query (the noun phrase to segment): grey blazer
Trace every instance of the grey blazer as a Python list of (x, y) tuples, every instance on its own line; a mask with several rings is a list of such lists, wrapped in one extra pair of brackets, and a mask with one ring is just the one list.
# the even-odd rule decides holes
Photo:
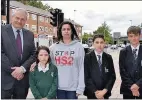
[(25, 72), (24, 77), (23, 79), (19, 81), (21, 86), (24, 88), (29, 86), (28, 77), (29, 70), (30, 66), (35, 60), (35, 52), (34, 37), (33, 33), (28, 30), (24, 29), (22, 29), (23, 33), (23, 50), (22, 59), (19, 59), (16, 47), (16, 42), (12, 28), (11, 24), (0, 27), (2, 28), (1, 29), (1, 76), (2, 80), (1, 81), (2, 85), (2, 89), (4, 90), (8, 90), (12, 88), (16, 79), (12, 77), (11, 73), (14, 71), (10, 68), (16, 66), (23, 66), (26, 70), (26, 74)]

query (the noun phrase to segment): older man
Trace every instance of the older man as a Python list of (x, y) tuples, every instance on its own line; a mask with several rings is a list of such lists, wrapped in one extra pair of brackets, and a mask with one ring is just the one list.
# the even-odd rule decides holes
[(31, 64), (35, 61), (35, 53), (34, 36), (32, 32), (23, 28), (27, 20), (27, 11), (21, 8), (17, 8), (13, 14), (12, 15), (11, 24), (4, 26), (2, 26), (1, 35), (1, 40), (2, 38), (1, 45), (2, 45), (1, 50), (1, 71), (2, 79), (1, 84), (2, 82), (1, 98), (4, 99), (26, 99), (28, 92), (29, 84), (28, 80), (29, 68)]

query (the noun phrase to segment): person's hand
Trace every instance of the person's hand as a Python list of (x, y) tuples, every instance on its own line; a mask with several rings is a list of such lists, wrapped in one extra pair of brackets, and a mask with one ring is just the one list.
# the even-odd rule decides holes
[(139, 86), (137, 84), (133, 84), (130, 89), (131, 89), (131, 91), (135, 90), (139, 90)]
[(18, 80), (19, 80), (23, 79), (24, 75), (25, 74), (21, 74), (17, 77), (15, 78)]
[(135, 96), (139, 97), (140, 95), (139, 91), (137, 90), (133, 90), (132, 92), (133, 96)]
[(23, 73), (23, 69), (20, 67), (12, 67), (11, 69), (15, 70), (10, 74), (16, 79), (19, 80), (23, 79), (24, 75)]
[(105, 89), (101, 90), (99, 90), (95, 92), (95, 94), (98, 99), (104, 99), (104, 96), (107, 92), (107, 90)]
[(11, 69), (15, 70), (12, 72), (12, 76), (17, 77), (19, 77), (17, 76), (23, 73), (23, 69), (20, 67), (12, 67)]
[(77, 98), (79, 95), (82, 95), (77, 93), (76, 94)]
[(138, 96), (138, 98), (140, 94), (139, 91), (139, 86), (137, 84), (133, 84), (130, 89), (132, 92), (133, 96)]
[(34, 62), (30, 67), (30, 72), (33, 72), (36, 65), (36, 62)]
[(97, 90), (95, 93), (96, 98), (99, 99), (104, 99), (104, 97), (102, 95), (100, 90)]

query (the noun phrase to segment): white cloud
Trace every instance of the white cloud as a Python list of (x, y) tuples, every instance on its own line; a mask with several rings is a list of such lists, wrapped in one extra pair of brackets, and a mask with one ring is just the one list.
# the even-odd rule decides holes
[[(107, 23), (110, 27), (113, 33), (114, 32), (116, 31), (121, 32), (122, 35), (126, 35), (127, 28), (131, 25), (130, 20), (132, 20), (132, 24), (135, 25), (139, 25), (142, 21), (142, 1), (44, 1), (42, 2), (46, 3), (52, 7), (62, 9), (62, 11), (64, 14), (65, 18), (71, 18), (73, 21), (75, 17), (75, 21), (83, 26), (83, 32), (86, 31), (92, 31), (96, 30), (98, 26), (100, 26), (105, 20)], [(73, 11), (76, 10), (75, 12)]]

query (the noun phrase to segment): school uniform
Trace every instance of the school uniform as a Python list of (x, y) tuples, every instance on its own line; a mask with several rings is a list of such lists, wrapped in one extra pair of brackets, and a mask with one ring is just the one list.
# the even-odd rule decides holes
[(30, 73), (29, 80), (31, 90), (35, 98), (36, 99), (40, 99), (44, 98), (51, 99), (55, 99), (56, 97), (57, 88), (58, 84), (57, 85), (58, 78), (58, 74), (56, 66), (55, 66), (51, 63), (47, 64), (47, 65), (45, 69), (41, 69), (43, 68), (39, 65), (41, 64), (36, 65), (35, 69), (34, 71)]
[(86, 95), (88, 99), (97, 99), (95, 95), (95, 93), (98, 89), (99, 90), (107, 89), (107, 92), (104, 97), (106, 99), (108, 99), (110, 95), (111, 97), (111, 91), (114, 84), (116, 78), (113, 62), (111, 55), (108, 54), (104, 52), (100, 53), (102, 54), (96, 54), (98, 53), (94, 50), (90, 52), (91, 53), (86, 54), (84, 62), (85, 80), (85, 90), (84, 95)]
[[(142, 99), (142, 45), (139, 44), (135, 49), (132, 45), (130, 45), (120, 51), (119, 61), (120, 73), (120, 74), (122, 81), (120, 89), (120, 94), (123, 94), (123, 98), (136, 99)], [(137, 84), (140, 88), (139, 89), (140, 96), (138, 97), (136, 97), (132, 95), (132, 91), (130, 89), (133, 84)]]

